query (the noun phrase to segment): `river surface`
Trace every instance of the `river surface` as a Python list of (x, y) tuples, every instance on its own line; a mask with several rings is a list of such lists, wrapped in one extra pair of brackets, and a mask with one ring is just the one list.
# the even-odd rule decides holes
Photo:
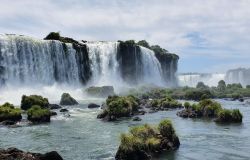
[(54, 150), (58, 151), (61, 156), (66, 160), (113, 160), (119, 144), (119, 135), (123, 132), (128, 132), (129, 127), (146, 123), (153, 124), (157, 124), (161, 120), (165, 118), (171, 118), (181, 143), (180, 147), (177, 151), (168, 153), (157, 159), (164, 160), (214, 160), (250, 160), (250, 103), (245, 102), (218, 100), (226, 108), (239, 108), (244, 117), (242, 124), (220, 125), (210, 120), (200, 119), (184, 119), (176, 116), (177, 110), (169, 111), (164, 111), (141, 116), (142, 121), (137, 122), (127, 119), (117, 122), (104, 122), (96, 118), (101, 109), (87, 109), (88, 102), (102, 103), (105, 99), (93, 99), (91, 100), (84, 100), (80, 101), (80, 105), (68, 107), (70, 116), (64, 115), (58, 112), (58, 116), (53, 117), (51, 123), (39, 125), (28, 125), (24, 122), (20, 122), (21, 127), (11, 128), (0, 126), (0, 148), (15, 147), (26, 151), (35, 152), (46, 152)]

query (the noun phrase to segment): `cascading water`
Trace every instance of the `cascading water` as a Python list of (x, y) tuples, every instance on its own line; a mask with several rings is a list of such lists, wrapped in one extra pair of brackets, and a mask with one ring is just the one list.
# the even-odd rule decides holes
[(50, 41), (38, 40), (22, 36), (6, 35), (0, 35), (0, 64), (1, 72), (0, 77), (1, 81), (1, 85), (40, 85), (38, 84), (47, 85), (51, 85), (56, 82), (65, 83), (69, 83), (73, 85), (79, 84), (79, 80), (78, 69), (76, 58), (76, 51), (73, 49), (71, 44), (64, 45), (57, 41)]
[(203, 83), (209, 86), (217, 86), (219, 81), (225, 79), (225, 74), (182, 74), (178, 76), (179, 84), (181, 86), (185, 86), (196, 87), (197, 83), (200, 82), (205, 82)]
[(160, 62), (158, 60), (155, 56), (155, 54), (152, 50), (146, 49), (148, 48), (142, 47), (140, 45), (140, 49), (142, 54), (141, 59), (143, 72), (142, 70), (142, 79), (141, 81), (142, 83), (155, 84), (156, 81), (157, 83), (157, 85), (163, 86), (164, 84)]
[(236, 69), (228, 70), (226, 74), (225, 79), (226, 83), (241, 83), (243, 86), (250, 85), (250, 69), (240, 68)]
[(117, 52), (118, 42), (90, 42), (86, 43), (90, 60), (90, 64), (92, 73), (92, 77), (90, 83), (92, 85), (96, 85), (100, 86), (107, 85), (115, 85), (115, 86), (124, 84), (123, 83), (123, 81), (120, 75), (119, 68), (119, 64), (117, 61)]

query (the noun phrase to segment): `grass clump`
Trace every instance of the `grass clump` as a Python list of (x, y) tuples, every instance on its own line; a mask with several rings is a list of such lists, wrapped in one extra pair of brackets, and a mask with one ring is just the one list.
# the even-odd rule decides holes
[(231, 110), (227, 109), (221, 109), (218, 113), (218, 115), (216, 121), (217, 122), (222, 122), (224, 123), (229, 122), (233, 122), (237, 123), (238, 122), (242, 122), (242, 119), (243, 117), (240, 111), (238, 110), (240, 109), (235, 109)]
[(120, 138), (121, 142), (118, 151), (116, 155), (116, 159), (147, 159), (147, 155), (152, 154), (152, 155), (161, 153), (164, 150), (174, 150), (178, 148), (180, 144), (179, 141), (178, 137), (176, 136), (175, 131), (172, 125), (171, 121), (166, 119), (161, 121), (158, 126), (152, 126), (147, 124), (140, 126), (132, 127), (129, 132), (130, 133), (125, 134), (121, 134)]

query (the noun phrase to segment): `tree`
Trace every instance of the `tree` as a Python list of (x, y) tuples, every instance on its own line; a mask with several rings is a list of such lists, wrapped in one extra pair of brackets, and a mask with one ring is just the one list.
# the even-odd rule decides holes
[(217, 88), (219, 91), (225, 91), (226, 87), (226, 84), (224, 80), (220, 80), (218, 83)]

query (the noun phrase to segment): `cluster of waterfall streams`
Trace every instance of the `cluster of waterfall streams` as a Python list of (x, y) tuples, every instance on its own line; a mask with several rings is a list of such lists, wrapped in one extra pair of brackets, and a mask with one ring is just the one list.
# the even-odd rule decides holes
[[(80, 46), (74, 46), (74, 44), (68, 43), (63, 43), (59, 41), (51, 40), (43, 40), (31, 38), (26, 36), (8, 35), (0, 35), (0, 84), (1, 90), (11, 88), (20, 89), (21, 87), (25, 88), (43, 88), (49, 86), (66, 86), (69, 88), (82, 88), (86, 86), (94, 86), (111, 85), (116, 88), (134, 85), (152, 84), (166, 87), (168, 82), (165, 77), (171, 77), (167, 75), (163, 75), (162, 65), (152, 50), (139, 46), (135, 46), (133, 50), (133, 56), (129, 57), (124, 56), (124, 47), (122, 52), (119, 46), (119, 42), (79, 42)], [(172, 71), (164, 72), (165, 73), (171, 72), (173, 76), (176, 70)], [(134, 72), (135, 76), (131, 76)], [(129, 55), (131, 53), (125, 53)], [(7, 96), (2, 94), (1, 96)]]
[(219, 81), (225, 79), (225, 74), (221, 73), (220, 75), (219, 73), (213, 74), (200, 74), (196, 73), (198, 74), (180, 74), (178, 77), (180, 87), (181, 86), (185, 86), (196, 87), (197, 83), (200, 82), (205, 82), (203, 83), (209, 86), (217, 86)]

